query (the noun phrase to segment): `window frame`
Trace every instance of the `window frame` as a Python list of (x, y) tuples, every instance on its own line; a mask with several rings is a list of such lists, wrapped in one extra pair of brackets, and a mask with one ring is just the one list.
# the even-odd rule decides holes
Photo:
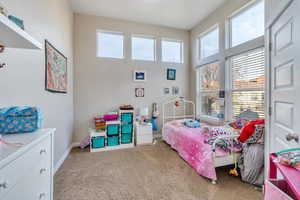
[[(126, 53), (125, 42), (126, 38), (125, 33), (121, 32), (114, 31), (102, 30), (98, 30), (100, 29), (96, 30), (96, 58), (103, 59), (121, 60), (124, 60), (126, 57)], [(100, 49), (98, 47), (99, 43), (98, 45), (99, 39), (98, 41), (99, 34), (102, 34), (100, 33), (115, 35), (119, 35), (123, 36), (123, 40), (122, 45), (123, 46), (122, 50), (123, 54), (121, 58), (117, 57), (111, 57), (101, 56), (100, 53)]]
[[(165, 63), (176, 64), (184, 64), (184, 41), (182, 40), (167, 38), (161, 38), (160, 44), (161, 58), (161, 62)], [(163, 43), (164, 41), (169, 42), (181, 43), (180, 44), (180, 62), (176, 62), (164, 61), (163, 54)]]
[[(136, 61), (151, 62), (156, 62), (157, 60), (157, 40), (155, 36), (144, 35), (136, 34), (132, 34), (130, 38), (130, 42), (131, 56), (130, 56), (132, 61)], [(154, 57), (153, 60), (151, 60), (137, 59), (133, 58), (133, 38), (151, 39), (154, 41), (153, 53)]]
[(233, 46), (232, 43), (232, 20), (233, 18), (238, 16), (242, 14), (246, 11), (250, 9), (260, 3), (266, 1), (264, 0), (253, 0), (247, 3), (239, 9), (238, 9), (232, 13), (232, 14), (228, 16), (227, 21), (227, 43), (227, 48), (234, 48), (244, 44), (252, 41), (258, 38), (264, 37), (264, 35), (247, 41), (243, 43)]
[(201, 80), (200, 76), (201, 68), (212, 64), (218, 64), (219, 66), (219, 77), (222, 73), (222, 63), (219, 61), (213, 61), (215, 62), (208, 63), (203, 65), (197, 69), (197, 88), (196, 86), (197, 94), (197, 99), (196, 97), (197, 102), (196, 105), (198, 105), (196, 111), (197, 109), (197, 114), (202, 120), (206, 120), (216, 122), (220, 122), (220, 118), (208, 115), (203, 114), (202, 109), (202, 102), (201, 104), (202, 99), (202, 97), (201, 99), (203, 93), (217, 93), (218, 96), (221, 91), (224, 91), (224, 89), (222, 89), (222, 82), (220, 79), (220, 88), (218, 89), (213, 90), (211, 89), (201, 89)]
[[(216, 24), (209, 28), (205, 31), (198, 35), (197, 40), (197, 59), (199, 63), (201, 62), (205, 63), (213, 62), (212, 59), (215, 60), (216, 60), (215, 57), (217, 57), (220, 53), (220, 28), (219, 24)], [(218, 30), (218, 49), (217, 53), (211, 55), (206, 57), (202, 57), (201, 54), (202, 47), (201, 46), (201, 39), (202, 39), (209, 34), (216, 30), (217, 28)], [(206, 62), (205, 61), (205, 60), (209, 60)]]
[[(265, 38), (265, 34), (261, 36), (245, 42), (236, 46), (231, 47), (231, 25), (230, 21), (231, 17), (236, 16), (246, 10), (260, 2), (266, 0), (254, 0), (244, 5), (239, 9), (233, 12), (221, 21), (217, 21), (215, 25), (198, 35), (195, 39), (196, 45), (195, 44), (196, 51), (196, 55), (195, 55), (197, 75), (196, 80), (196, 94), (197, 116), (201, 119), (206, 120), (212, 122), (220, 122), (234, 120), (233, 113), (232, 115), (233, 108), (232, 101), (232, 76), (231, 67), (230, 63), (231, 57), (239, 55), (247, 52), (253, 50), (260, 48), (265, 48), (265, 54), (267, 50), (264, 39)], [(203, 115), (201, 109), (200, 95), (199, 80), (200, 67), (208, 64), (215, 63), (219, 61), (220, 67), (220, 76), (221, 84), (220, 91), (225, 91), (224, 114), (224, 119), (221, 119)], [(200, 42), (199, 40), (201, 36), (206, 34), (214, 29), (217, 25), (219, 28), (219, 53), (205, 58), (200, 60)], [(261, 91), (265, 91), (265, 102), (266, 100), (266, 94), (267, 96), (266, 88), (262, 88)], [(221, 41), (223, 39), (226, 41)], [(265, 72), (266, 74), (266, 67)], [(257, 89), (254, 90), (257, 91)]]
[(246, 52), (241, 52), (227, 59), (226, 61), (227, 75), (229, 77), (225, 77), (225, 81), (227, 79), (226, 83), (227, 87), (227, 97), (228, 101), (225, 107), (225, 113), (226, 113), (228, 118), (226, 119), (232, 120), (234, 119), (233, 110), (232, 97), (233, 99), (233, 92), (238, 92), (257, 91), (265, 91), (265, 87), (263, 88), (244, 88), (234, 89), (233, 86), (233, 78), (232, 63), (231, 61), (232, 57), (237, 56), (239, 56), (248, 53), (252, 51), (255, 51), (263, 48), (265, 53), (266, 49), (263, 47), (259, 47), (254, 49), (253, 49)]

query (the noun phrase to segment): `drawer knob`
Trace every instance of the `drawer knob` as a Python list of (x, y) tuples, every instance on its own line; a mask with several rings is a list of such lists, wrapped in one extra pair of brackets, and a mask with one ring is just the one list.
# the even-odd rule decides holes
[(40, 152), (41, 156), (43, 154), (46, 154), (46, 149), (41, 149)]
[(40, 174), (42, 174), (47, 171), (46, 168), (41, 168), (40, 170)]
[(293, 140), (298, 143), (299, 143), (299, 136), (297, 134), (293, 134), (289, 133), (290, 134), (286, 135), (286, 140), (288, 141), (292, 141)]
[(4, 183), (0, 183), (0, 190), (1, 188), (6, 189), (8, 187), (8, 183), (6, 182), (2, 182)]
[(46, 194), (45, 193), (41, 193), (39, 196), (39, 200), (42, 200), (46, 198)]

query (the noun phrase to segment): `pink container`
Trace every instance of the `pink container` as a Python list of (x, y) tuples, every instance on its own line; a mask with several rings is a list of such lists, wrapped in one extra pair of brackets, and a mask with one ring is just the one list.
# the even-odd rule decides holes
[(113, 121), (118, 120), (118, 114), (106, 114), (103, 116), (105, 121)]
[(287, 184), (285, 180), (267, 180), (265, 183), (265, 195), (264, 200), (292, 200), (296, 199), (288, 184)]

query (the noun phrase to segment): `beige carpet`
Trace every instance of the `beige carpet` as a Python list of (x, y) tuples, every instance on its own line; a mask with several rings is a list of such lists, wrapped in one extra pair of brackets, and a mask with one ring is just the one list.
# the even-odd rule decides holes
[(250, 185), (241, 182), (239, 178), (227, 176), (227, 168), (221, 168), (217, 170), (219, 180), (217, 185), (212, 185), (210, 181), (200, 176), (185, 162), (181, 159), (175, 151), (171, 150), (169, 146), (164, 143), (159, 143), (153, 146), (144, 146), (131, 149), (113, 151), (96, 153), (90, 153), (86, 150), (74, 149), (67, 159), (60, 170), (55, 174), (54, 195), (54, 200), (258, 200), (262, 199), (262, 193)]

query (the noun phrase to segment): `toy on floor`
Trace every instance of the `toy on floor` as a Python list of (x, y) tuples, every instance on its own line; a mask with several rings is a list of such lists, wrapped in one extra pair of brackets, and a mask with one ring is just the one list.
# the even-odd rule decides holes
[(83, 149), (90, 145), (90, 136), (88, 136), (85, 138), (84, 139), (80, 144), (79, 146), (81, 146), (79, 147)]
[(238, 171), (237, 170), (237, 158), (235, 154), (234, 153), (235, 165), (234, 169), (232, 169), (229, 171), (229, 175), (232, 175), (238, 177), (239, 175)]

